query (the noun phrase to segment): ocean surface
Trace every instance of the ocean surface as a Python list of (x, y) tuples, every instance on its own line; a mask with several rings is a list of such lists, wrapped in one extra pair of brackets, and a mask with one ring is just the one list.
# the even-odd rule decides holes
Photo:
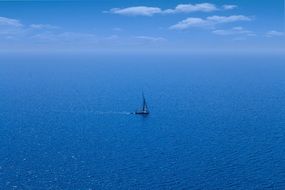
[[(239, 54), (235, 55), (211, 54), (148, 54), (135, 55), (119, 54), (42, 54), (8, 54), (0, 55), (0, 190), (9, 190), (148, 190), (160, 189), (211, 190), (225, 189), (242, 190), (285, 189), (285, 55), (277, 54)], [(151, 113), (148, 117), (129, 114), (141, 106), (142, 101), (141, 93), (144, 91)]]

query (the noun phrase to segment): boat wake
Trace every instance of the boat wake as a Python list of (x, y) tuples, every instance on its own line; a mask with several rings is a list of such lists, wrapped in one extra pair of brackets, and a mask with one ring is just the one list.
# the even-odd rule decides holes
[[(68, 113), (84, 114), (88, 114), (101, 115), (128, 115), (132, 114), (131, 112), (121, 111), (94, 111), (91, 110), (87, 111), (62, 111), (60, 112)], [(57, 111), (59, 112), (61, 111)]]
[(113, 115), (111, 114), (120, 115), (128, 115), (133, 114), (131, 112), (121, 111), (123, 112), (109, 111), (105, 111), (107, 112), (101, 111), (92, 111), (94, 112), (89, 112), (93, 114), (104, 115), (108, 115), (106, 114)]
[(87, 111), (81, 110), (19, 110), (20, 113), (35, 113), (33, 112), (40, 113), (38, 112), (44, 113), (51, 112), (61, 114), (61, 113), (64, 114), (70, 113), (75, 114), (87, 114), (104, 115), (129, 115), (133, 114), (133, 112), (121, 111), (99, 111), (85, 110)]

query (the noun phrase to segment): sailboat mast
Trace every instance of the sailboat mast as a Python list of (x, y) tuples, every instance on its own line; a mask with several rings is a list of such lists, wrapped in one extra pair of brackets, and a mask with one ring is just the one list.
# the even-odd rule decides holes
[(144, 94), (145, 93), (142, 94), (143, 98), (143, 111), (147, 111), (148, 109), (146, 101)]
[(149, 114), (149, 112), (146, 100), (143, 91), (142, 93), (143, 103), (142, 101), (143, 104), (141, 109), (135, 112), (135, 114), (145, 115)]

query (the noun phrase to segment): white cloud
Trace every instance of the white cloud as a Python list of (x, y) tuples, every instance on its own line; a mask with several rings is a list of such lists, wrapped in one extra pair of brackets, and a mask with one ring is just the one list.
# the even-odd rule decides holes
[(280, 31), (271, 30), (273, 31), (268, 31), (265, 36), (268, 37), (280, 37), (285, 35), (283, 32), (278, 32)]
[(157, 36), (150, 36), (142, 35), (140, 36), (126, 37), (120, 40), (122, 46), (127, 47), (132, 47), (134, 48), (139, 47), (148, 48), (152, 47), (156, 47), (157, 48), (162, 46), (160, 45), (166, 45), (167, 43), (167, 39), (163, 37)]
[(19, 20), (10, 18), (2, 17), (0, 17), (0, 35), (5, 38), (8, 39), (15, 39), (31, 35), (37, 31), (35, 30), (47, 30), (58, 29), (59, 27), (54, 26), (47, 24), (36, 24), (26, 25), (22, 24)]
[(31, 36), (32, 39), (42, 42), (54, 42), (73, 43), (79, 43), (84, 42), (84, 43), (88, 42), (91, 43), (95, 41), (97, 41), (97, 37), (93, 34), (87, 33), (82, 33), (68, 32), (56, 33), (48, 31), (49, 32), (44, 32), (36, 34)]
[(177, 5), (175, 9), (168, 9), (163, 11), (163, 13), (183, 13), (200, 12), (210, 12), (218, 10), (218, 7), (217, 9), (216, 5), (208, 3), (201, 3), (199, 4), (181, 4)]
[(111, 9), (108, 11), (103, 11), (106, 13), (110, 13), (128, 16), (152, 16), (156, 14), (173, 14), (182, 13), (203, 12), (212, 12), (222, 10), (232, 10), (238, 8), (238, 6), (237, 5), (227, 4), (220, 7), (217, 7), (217, 5), (210, 3), (202, 3), (194, 4), (188, 3), (190, 4), (178, 4), (175, 8), (171, 9), (167, 9), (163, 10), (162, 8), (156, 7), (142, 6), (138, 6), (122, 8), (115, 8)]
[(4, 37), (4, 39), (14, 39), (13, 35), (21, 35), (25, 32), (24, 25), (18, 20), (4, 17), (0, 17), (0, 37)]
[(0, 17), (0, 26), (8, 26), (17, 27), (21, 27), (24, 25), (18, 20), (4, 17)]
[(168, 41), (166, 39), (162, 37), (158, 37), (144, 36), (136, 36), (135, 38), (139, 40), (149, 41), (154, 42), (161, 42)]
[(151, 16), (155, 14), (169, 14), (182, 13), (201, 12), (210, 12), (217, 11), (218, 9), (215, 4), (207, 3), (201, 3), (199, 4), (181, 4), (177, 5), (174, 9), (168, 9), (164, 10), (158, 7), (138, 6), (123, 8), (114, 8), (105, 12), (116, 14), (130, 16)]
[(253, 32), (249, 30), (247, 30), (242, 27), (234, 27), (234, 28), (226, 30), (215, 30), (214, 29), (213, 34), (225, 36), (236, 35), (254, 36), (255, 36), (257, 35)]
[(33, 29), (37, 29), (40, 30), (45, 29), (49, 30), (58, 29), (59, 27), (47, 24), (32, 24), (29, 26)]
[(207, 20), (211, 22), (211, 21), (217, 24), (218, 23), (228, 23), (240, 21), (249, 21), (253, 20), (249, 17), (242, 15), (234, 15), (230, 16), (215, 16), (207, 17)]
[(223, 5), (223, 9), (226, 10), (232, 10), (238, 8), (238, 6), (236, 5)]
[(159, 8), (155, 7), (137, 6), (135, 7), (130, 7), (121, 9), (119, 8), (114, 8), (109, 11), (110, 13), (123, 15), (134, 16), (151, 16), (158, 13), (160, 13), (163, 11)]
[(61, 30), (54, 30), (59, 28), (59, 27), (47, 24), (36, 24), (24, 25), (19, 21), (15, 19), (0, 17), (0, 49), (14, 49), (18, 48), (45, 49), (84, 49), (82, 48), (91, 49), (99, 49), (122, 48), (128, 48), (132, 49), (137, 48), (150, 48), (154, 47), (156, 48), (168, 41), (162, 37), (156, 37), (144, 35), (138, 36), (130, 36), (126, 35), (122, 36), (118, 36), (116, 31), (124, 31), (120, 28), (113, 28), (113, 31), (116, 32), (114, 35), (98, 36), (92, 33), (69, 32), (65, 31), (61, 28)]
[(62, 32), (54, 31), (54, 29), (58, 29), (59, 27), (47, 24), (36, 24), (26, 25), (22, 24), (19, 20), (9, 18), (1, 17), (0, 18), (0, 36), (2, 39), (18, 41), (19, 42), (27, 42), (27, 41), (31, 44), (39, 42), (50, 43), (57, 41), (55, 42), (62, 42), (66, 43), (73, 42), (79, 42), (83, 41), (85, 42), (94, 41), (95, 37), (93, 34), (87, 34), (67, 32)]
[(200, 27), (209, 26), (210, 22), (206, 20), (201, 18), (192, 18), (192, 17), (181, 21), (178, 23), (170, 27), (170, 29), (176, 29), (181, 30), (186, 29), (190, 27)]
[(218, 24), (229, 23), (231, 23), (241, 21), (249, 21), (253, 20), (249, 17), (242, 15), (234, 15), (230, 16), (215, 16), (207, 17), (206, 19), (200, 18), (195, 18), (191, 17), (181, 21), (176, 24), (171, 26), (170, 29), (174, 29), (181, 30), (186, 29), (192, 27), (213, 27)]

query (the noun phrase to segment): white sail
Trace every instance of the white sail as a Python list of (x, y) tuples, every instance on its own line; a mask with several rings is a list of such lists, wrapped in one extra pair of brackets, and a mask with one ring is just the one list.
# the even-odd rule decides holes
[(149, 114), (149, 112), (145, 97), (144, 98), (144, 94), (142, 94), (143, 100), (142, 108), (135, 113), (138, 114)]

